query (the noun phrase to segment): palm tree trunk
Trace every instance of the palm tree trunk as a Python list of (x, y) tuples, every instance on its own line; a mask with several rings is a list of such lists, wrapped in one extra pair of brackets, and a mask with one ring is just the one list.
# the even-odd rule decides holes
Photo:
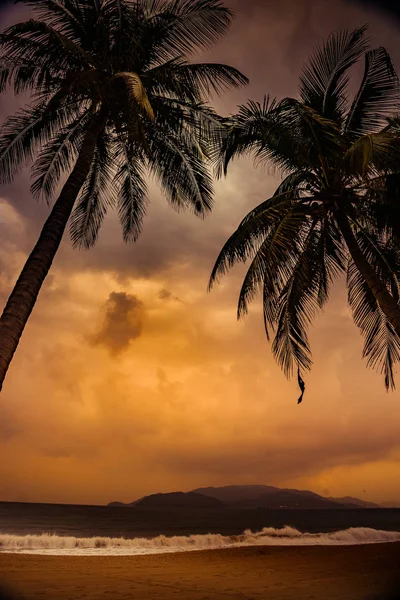
[(37, 243), (26, 262), (6, 305), (0, 320), (0, 392), (2, 387), (6, 374), (26, 324), (36, 302), (39, 292), (51, 266), (62, 239), (63, 234), (80, 190), (90, 170), (97, 139), (103, 123), (98, 115), (87, 129), (77, 161), (54, 206), (42, 230)]
[(359, 246), (346, 214), (339, 210), (335, 215), (336, 219), (353, 261), (379, 304), (383, 312), (393, 327), (400, 338), (400, 306), (387, 289), (385, 284), (381, 280), (369, 263)]

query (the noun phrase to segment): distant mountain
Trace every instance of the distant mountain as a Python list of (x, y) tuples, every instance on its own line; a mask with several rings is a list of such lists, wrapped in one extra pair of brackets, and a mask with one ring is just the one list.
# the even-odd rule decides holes
[(225, 504), (230, 505), (244, 502), (248, 500), (252, 500), (268, 493), (277, 491), (280, 489), (272, 486), (258, 485), (229, 485), (231, 486), (217, 487), (207, 487), (194, 489), (193, 492), (219, 499), (221, 501)]
[(255, 499), (245, 501), (234, 506), (237, 508), (244, 508), (287, 509), (334, 509), (357, 508), (357, 504), (345, 504), (332, 501), (312, 493), (298, 493), (297, 491), (281, 490), (263, 495)]
[(356, 498), (348, 496), (339, 498), (329, 497), (328, 499), (339, 503), (346, 504), (356, 504), (358, 507), (367, 508), (373, 509), (382, 508), (382, 506), (375, 503), (370, 502), (366, 501)]
[(164, 494), (154, 494), (140, 499), (129, 504), (125, 504), (118, 502), (112, 502), (108, 506), (120, 506), (144, 508), (195, 508), (199, 509), (206, 508), (221, 508), (226, 507), (240, 509), (256, 509), (260, 508), (273, 509), (339, 509), (380, 508), (379, 505), (351, 497), (337, 498), (331, 497), (327, 498), (306, 490), (284, 489), (272, 486), (260, 485), (230, 485), (232, 486), (198, 488), (189, 492), (176, 492)]
[(353, 497), (339, 498), (326, 498), (308, 490), (282, 489), (274, 486), (256, 485), (246, 485), (242, 486), (232, 485), (231, 486), (217, 487), (198, 488), (192, 491), (217, 498), (224, 502), (228, 506), (236, 508), (298, 508), (310, 509), (319, 508), (343, 509), (366, 508), (380, 508), (375, 504), (366, 502)]
[(135, 508), (149, 508), (154, 509), (173, 508), (177, 508), (181, 509), (185, 508), (206, 509), (224, 508), (225, 506), (220, 500), (194, 492), (175, 492), (171, 493), (160, 493), (147, 496), (135, 503)]

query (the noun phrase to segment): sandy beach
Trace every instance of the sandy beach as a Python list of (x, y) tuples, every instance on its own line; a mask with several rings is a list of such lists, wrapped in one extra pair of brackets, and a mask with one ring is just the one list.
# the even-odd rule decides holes
[(63, 600), (89, 599), (98, 600), (170, 600), (178, 598), (182, 600), (230, 599), (245, 600), (321, 599), (350, 600), (384, 598), (388, 600), (395, 597), (396, 576), (400, 563), (400, 543), (344, 547), (262, 547), (135, 557), (67, 557), (0, 554), (0, 581), (7, 598), (30, 600), (42, 599)]

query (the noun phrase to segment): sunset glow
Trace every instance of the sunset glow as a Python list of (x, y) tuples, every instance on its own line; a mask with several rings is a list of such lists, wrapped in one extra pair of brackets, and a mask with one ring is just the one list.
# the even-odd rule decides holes
[[(250, 160), (242, 159), (233, 163), (227, 178), (216, 183), (215, 210), (204, 222), (189, 213), (174, 213), (153, 182), (150, 187), (152, 200), (142, 236), (137, 245), (124, 245), (115, 214), (109, 216), (95, 248), (88, 252), (73, 250), (66, 235), (11, 366), (0, 400), (0, 500), (100, 504), (116, 500), (127, 502), (158, 491), (189, 490), (200, 486), (255, 483), (307, 489), (329, 496), (351, 495), (369, 501), (400, 501), (400, 392), (386, 393), (380, 373), (366, 369), (360, 337), (348, 310), (343, 282), (338, 281), (327, 310), (318, 317), (310, 333), (315, 366), (307, 377), (307, 394), (301, 407), (296, 405), (298, 390), (296, 380), (287, 381), (274, 360), (264, 333), (260, 300), (254, 303), (247, 318), (237, 323), (236, 306), (244, 268), (236, 268), (208, 294), (207, 281), (219, 250), (245, 214), (274, 191), (278, 180), (265, 168), (254, 168)], [(400, 64), (399, 25), (386, 15), (362, 10), (356, 2), (342, 0), (266, 1), (229, 0), (237, 16), (229, 35), (212, 51), (200, 59), (228, 63), (243, 71), (252, 81), (249, 87), (214, 100), (219, 113), (228, 114), (249, 97), (262, 100), (263, 95), (295, 96), (299, 71), (316, 44), (333, 30), (371, 22), (370, 33), (376, 45), (385, 44), (398, 69)], [(12, 186), (0, 189), (0, 297), (3, 305), (26, 258), (50, 209), (29, 197), (29, 175), (25, 170)], [(12, 95), (0, 99), (1, 121), (15, 106)], [(2, 19), (12, 22), (22, 9), (3, 9)]]

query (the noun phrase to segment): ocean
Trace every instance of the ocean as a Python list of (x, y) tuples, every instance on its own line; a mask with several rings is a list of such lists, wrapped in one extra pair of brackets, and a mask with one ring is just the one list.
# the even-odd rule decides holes
[(270, 545), (347, 545), (400, 541), (400, 509), (306, 510), (241, 510), (227, 509), (205, 510), (155, 510), (121, 507), (16, 503), (0, 502), (0, 552), (65, 555), (136, 555), (243, 546)]

